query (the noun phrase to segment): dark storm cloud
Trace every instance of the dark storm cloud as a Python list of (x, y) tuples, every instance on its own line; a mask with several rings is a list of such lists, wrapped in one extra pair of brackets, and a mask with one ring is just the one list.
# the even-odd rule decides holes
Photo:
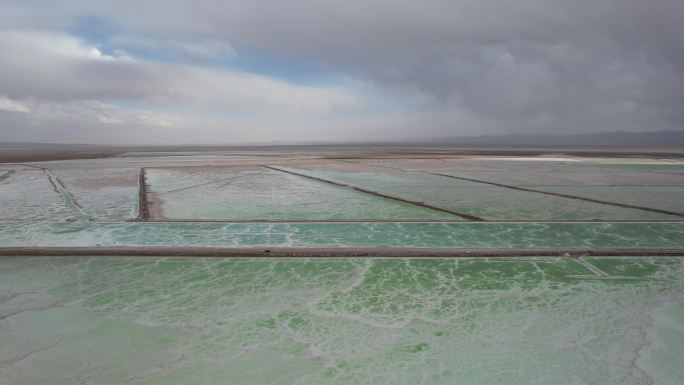
[[(677, 129), (684, 127), (684, 46), (684, 0), (450, 0), (407, 1), (403, 0), (294, 1), (252, 0), (174, 2), (160, 1), (76, 1), (46, 2), (41, 6), (10, 2), (0, 20), (8, 29), (67, 30), (84, 17), (107, 21), (110, 41), (142, 41), (146, 47), (181, 42), (175, 46), (196, 47), (198, 52), (211, 52), (221, 41), (240, 55), (242, 50), (254, 50), (275, 55), (301, 57), (373, 87), (375, 104), (391, 106), (399, 100), (412, 100), (413, 116), (398, 115), (392, 120), (392, 107), (375, 120), (387, 123), (415, 121), (424, 136), (469, 133), (588, 132), (592, 131)], [(110, 68), (101, 63), (95, 68), (79, 68), (90, 82), (102, 82), (96, 93), (88, 93), (90, 86), (55, 83), (54, 93), (83, 93), (90, 97), (155, 98), (145, 93), (163, 91), (166, 78), (144, 67), (119, 64)], [(117, 89), (121, 78), (136, 79), (134, 83), (161, 83), (143, 90)], [(415, 136), (416, 126), (396, 124), (398, 137)], [(11, 88), (12, 95), (27, 96), (38, 93), (29, 81), (21, 95), (21, 85)], [(352, 125), (354, 120), (346, 115), (344, 121)], [(365, 119), (359, 126), (364, 126), (374, 119)], [(50, 79), (36, 78), (41, 85)], [(3, 85), (12, 84), (4, 78)], [(359, 114), (367, 118), (368, 111)]]
[(437, 106), (458, 108), (499, 122), (500, 129), (521, 130), (578, 130), (675, 128), (684, 125), (684, 110), (680, 106), (684, 91), (684, 2), (675, 0), (638, 1), (630, 0), (584, 1), (509, 1), (473, 0), (467, 1), (377, 2), (338, 2), (334, 5), (325, 5), (320, 2), (298, 2), (277, 12), (268, 12), (268, 4), (249, 8), (259, 22), (250, 23), (230, 12), (206, 17), (210, 24), (227, 36), (239, 36), (244, 42), (272, 50), (295, 51), (362, 75), (386, 87), (429, 94)]

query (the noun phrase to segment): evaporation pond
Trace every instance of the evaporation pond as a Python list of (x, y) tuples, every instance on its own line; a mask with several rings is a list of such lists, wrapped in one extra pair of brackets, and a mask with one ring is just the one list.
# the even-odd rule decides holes
[(283, 172), (260, 167), (233, 167), (195, 170), (147, 169), (146, 179), (150, 186), (152, 201), (160, 209), (153, 212), (153, 217), (161, 219), (211, 220), (395, 220), (437, 219), (462, 220), (458, 216), (435, 210), (381, 197)]
[(245, 258), (223, 259), (187, 258), (25, 257), (0, 259), (0, 384), (130, 384), (134, 385), (301, 384), (636, 384), (680, 384), (684, 374), (684, 291), (682, 258), (595, 258), (586, 259), (527, 257), (500, 259), (455, 258), (451, 259)]

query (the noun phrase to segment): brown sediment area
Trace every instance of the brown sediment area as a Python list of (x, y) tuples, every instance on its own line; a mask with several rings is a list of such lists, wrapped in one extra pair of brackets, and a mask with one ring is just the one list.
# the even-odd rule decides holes
[(170, 222), (173, 221), (163, 215), (162, 209), (163, 203), (163, 199), (158, 195), (152, 192), (147, 192), (147, 205), (149, 216), (145, 221), (155, 221), (164, 222), (168, 221)]
[(136, 220), (139, 221), (164, 221), (169, 219), (162, 214), (163, 199), (159, 195), (149, 190), (149, 187), (146, 182), (146, 168), (141, 168), (139, 175), (139, 214)]
[(206, 146), (115, 146), (73, 145), (43, 145), (30, 143), (25, 145), (0, 146), (0, 163), (10, 163), (78, 159), (91, 159), (107, 157), (129, 153), (133, 156), (183, 156), (202, 155), (235, 156), (303, 157), (323, 159), (365, 159), (369, 158), (384, 159), (427, 159), (443, 157), (452, 158), (464, 158), (489, 156), (498, 157), (542, 157), (548, 156), (583, 157), (601, 157), (606, 159), (642, 157), (652, 157), (664, 159), (684, 157), (684, 148), (675, 146), (669, 147), (652, 147), (566, 146), (503, 146), (447, 145), (419, 143), (349, 143), (336, 145), (316, 144)]
[(102, 178), (95, 177), (89, 178), (80, 178), (74, 181), (69, 183), (75, 187), (87, 189), (95, 189), (103, 187), (129, 187), (136, 186), (139, 175), (133, 174), (130, 176), (121, 176)]
[(141, 168), (139, 174), (139, 194), (138, 215), (137, 220), (142, 221), (146, 221), (150, 219), (150, 215), (148, 199), (147, 187), (145, 175), (145, 168)]
[(121, 153), (120, 152), (114, 151), (85, 151), (63, 150), (26, 150), (0, 149), (0, 163), (34, 162), (39, 161), (67, 160), (72, 159), (92, 159), (110, 157)]

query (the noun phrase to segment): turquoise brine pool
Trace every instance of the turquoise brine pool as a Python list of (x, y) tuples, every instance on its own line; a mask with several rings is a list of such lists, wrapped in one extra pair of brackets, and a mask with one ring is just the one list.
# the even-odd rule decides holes
[(38, 258), (0, 258), (0, 384), (199, 384), (595, 384), (679, 384), (684, 372), (684, 267), (682, 258), (623, 258), (409, 259), (262, 259), (238, 258), (232, 259), (61, 257)]
[(487, 222), (433, 223), (164, 223), (156, 222), (98, 223), (83, 221), (67, 223), (38, 223), (23, 221), (0, 222), (0, 247), (72, 247), (113, 246), (262, 247), (413, 247), (436, 248), (606, 248), (677, 249), (684, 248), (684, 224), (680, 223), (500, 223)]

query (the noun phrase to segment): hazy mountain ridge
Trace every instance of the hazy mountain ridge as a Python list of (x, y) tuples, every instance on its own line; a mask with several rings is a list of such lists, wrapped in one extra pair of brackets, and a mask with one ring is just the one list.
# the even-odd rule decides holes
[(684, 147), (684, 130), (671, 130), (669, 131), (637, 132), (608, 132), (560, 135), (554, 134), (522, 134), (444, 137), (425, 140), (398, 139), (383, 141), (305, 142), (298, 141), (270, 143), (266, 142), (262, 143), (209, 144), (189, 143), (185, 145), (170, 145), (166, 144), (150, 145), (111, 145), (76, 143), (0, 142), (0, 150), (75, 150), (98, 149), (124, 149), (139, 148), (154, 149), (165, 148), (177, 150), (183, 148), (191, 149), (256, 147), (327, 146), (403, 146), (487, 146), (599, 146), (618, 147), (622, 146), (633, 147)]
[(638, 132), (607, 132), (580, 134), (557, 135), (549, 134), (525, 134), (493, 135), (470, 137), (456, 137), (442, 138), (439, 143), (458, 145), (537, 145), (570, 146), (684, 146), (684, 130), (668, 131)]

